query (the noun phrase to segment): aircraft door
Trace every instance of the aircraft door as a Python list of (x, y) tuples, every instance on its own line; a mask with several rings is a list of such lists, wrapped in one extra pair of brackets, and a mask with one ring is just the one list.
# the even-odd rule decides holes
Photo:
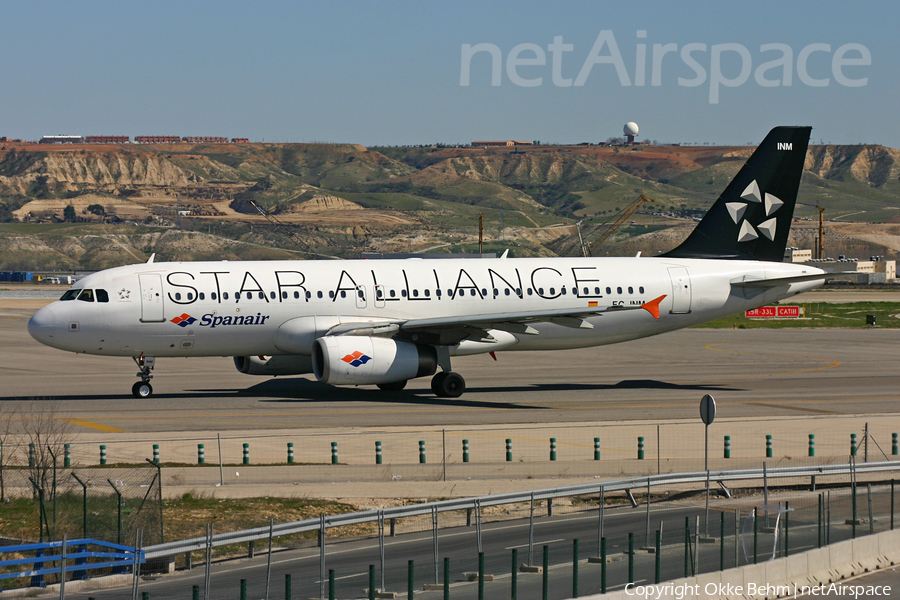
[(361, 285), (356, 285), (356, 308), (366, 308), (367, 303), (365, 286)]
[(385, 300), (385, 293), (384, 286), (379, 284), (374, 286), (375, 291), (375, 295), (374, 302), (376, 308), (384, 308), (386, 303)]
[(687, 269), (683, 267), (670, 267), (668, 270), (671, 282), (672, 288), (673, 305), (670, 311), (671, 314), (686, 314), (691, 312), (691, 303), (692, 293), (690, 277)]
[(161, 276), (154, 273), (152, 274), (139, 274), (139, 281), (141, 293), (141, 302), (142, 310), (140, 322), (161, 322), (165, 321), (163, 310), (163, 302)]

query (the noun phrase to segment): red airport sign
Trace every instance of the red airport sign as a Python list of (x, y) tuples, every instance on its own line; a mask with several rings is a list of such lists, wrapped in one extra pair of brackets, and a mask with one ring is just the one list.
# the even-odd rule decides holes
[(800, 306), (767, 306), (751, 310), (745, 311), (746, 318), (799, 318), (804, 314)]

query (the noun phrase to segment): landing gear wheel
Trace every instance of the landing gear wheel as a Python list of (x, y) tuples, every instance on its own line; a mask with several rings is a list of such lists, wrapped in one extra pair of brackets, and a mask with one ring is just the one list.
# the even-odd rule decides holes
[(139, 381), (134, 384), (132, 388), (132, 393), (135, 398), (147, 398), (151, 396), (153, 392), (152, 387), (149, 382), (145, 382)]
[(377, 384), (378, 388), (384, 391), (400, 391), (404, 389), (407, 384), (407, 380), (402, 380), (400, 381)]
[(459, 374), (455, 372), (440, 372), (432, 380), (431, 385), (433, 392), (439, 397), (457, 398), (465, 392), (466, 387), (464, 378)]

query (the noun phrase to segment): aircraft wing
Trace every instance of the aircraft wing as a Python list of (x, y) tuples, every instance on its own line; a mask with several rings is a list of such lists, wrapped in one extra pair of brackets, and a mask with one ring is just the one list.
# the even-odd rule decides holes
[(641, 305), (625, 306), (617, 305), (531, 311), (492, 313), (469, 315), (456, 315), (421, 319), (399, 320), (387, 320), (380, 322), (343, 323), (329, 330), (328, 335), (383, 335), (436, 345), (452, 345), (464, 340), (479, 340), (490, 339), (489, 330), (494, 329), (516, 334), (537, 335), (538, 331), (529, 325), (534, 323), (547, 322), (567, 327), (590, 329), (594, 326), (585, 319), (591, 316), (598, 316), (604, 313), (643, 309), (659, 319), (659, 304), (667, 295), (663, 295)]

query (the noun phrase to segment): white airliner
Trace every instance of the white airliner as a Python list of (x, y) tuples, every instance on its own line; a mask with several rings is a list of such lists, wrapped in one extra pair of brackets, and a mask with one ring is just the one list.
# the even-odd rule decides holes
[(57, 301), (38, 311), (27, 324), (30, 334), (43, 344), (73, 352), (134, 358), (140, 370), (132, 391), (139, 399), (150, 396), (155, 357), (231, 356), (242, 373), (271, 376), (313, 373), (320, 382), (337, 385), (375, 385), (385, 390), (401, 390), (411, 378), (433, 376), (431, 388), (438, 397), (459, 397), (465, 390), (464, 378), (451, 370), (451, 357), (510, 350), (553, 350), (598, 346), (661, 334), (761, 306), (823, 285), (826, 272), (806, 265), (782, 263), (811, 127), (779, 127), (772, 130), (686, 241), (662, 256), (625, 258), (550, 258), (424, 259), (320, 261), (200, 262), (148, 263), (108, 269), (82, 278)]

